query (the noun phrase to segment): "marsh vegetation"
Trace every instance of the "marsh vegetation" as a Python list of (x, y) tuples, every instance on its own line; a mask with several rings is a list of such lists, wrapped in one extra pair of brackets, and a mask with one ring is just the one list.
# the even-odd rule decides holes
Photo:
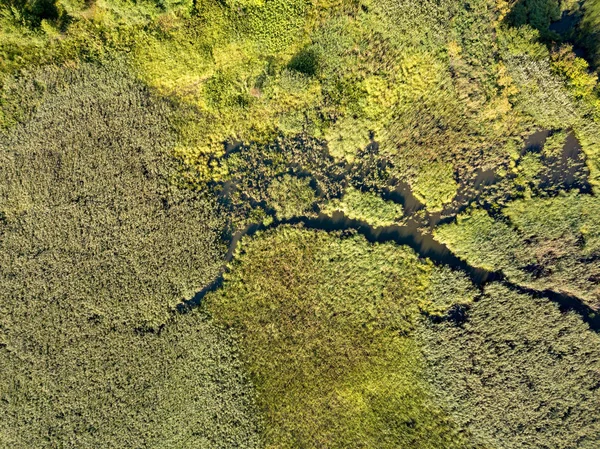
[(594, 312), (600, 308), (600, 91), (597, 76), (600, 23), (598, 0), (423, 0), (342, 1), (270, 0), (97, 0), (0, 0), (0, 354), (0, 448), (260, 448), (593, 448), (599, 438), (597, 400), (600, 348)]

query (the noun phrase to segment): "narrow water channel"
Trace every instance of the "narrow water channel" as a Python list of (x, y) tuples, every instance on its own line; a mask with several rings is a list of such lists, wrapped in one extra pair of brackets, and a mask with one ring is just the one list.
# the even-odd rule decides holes
[(406, 245), (413, 249), (420, 257), (429, 259), (436, 264), (448, 266), (453, 269), (463, 271), (473, 282), (482, 289), (487, 283), (498, 282), (520, 293), (528, 294), (536, 298), (544, 298), (556, 303), (563, 313), (571, 311), (577, 313), (595, 332), (600, 332), (600, 315), (595, 314), (591, 308), (578, 298), (549, 290), (540, 291), (521, 286), (510, 281), (500, 272), (493, 272), (471, 266), (457, 257), (444, 245), (436, 241), (431, 235), (421, 233), (415, 223), (404, 226), (388, 226), (375, 228), (363, 221), (350, 219), (341, 212), (336, 212), (331, 216), (320, 214), (316, 217), (298, 217), (288, 220), (275, 222), (269, 226), (261, 225), (251, 225), (234, 235), (229, 246), (224, 265), (220, 273), (214, 281), (195, 294), (193, 298), (182, 302), (177, 308), (178, 312), (184, 313), (200, 305), (205, 295), (221, 287), (228, 263), (232, 260), (237, 246), (244, 236), (253, 236), (256, 232), (284, 225), (301, 225), (308, 229), (321, 230), (329, 232), (340, 231), (352, 231), (364, 236), (369, 242), (376, 243), (394, 242), (399, 245)]
[[(402, 205), (408, 218), (406, 224), (382, 227), (374, 227), (363, 221), (350, 219), (341, 212), (336, 212), (331, 216), (323, 214), (310, 217), (297, 217), (289, 220), (275, 221), (270, 225), (252, 224), (234, 234), (231, 238), (224, 264), (215, 280), (195, 294), (193, 298), (184, 301), (177, 306), (177, 311), (184, 313), (199, 305), (206, 294), (219, 288), (222, 284), (228, 263), (232, 260), (238, 244), (243, 237), (253, 235), (259, 231), (283, 225), (301, 225), (308, 229), (321, 230), (330, 232), (351, 231), (363, 235), (370, 243), (379, 243), (392, 242), (412, 248), (419, 257), (430, 259), (433, 263), (464, 272), (474, 284), (482, 288), (487, 284), (498, 281), (512, 290), (538, 298), (544, 298), (557, 304), (562, 312), (576, 312), (595, 332), (600, 332), (600, 315), (579, 298), (550, 290), (536, 290), (513, 283), (500, 272), (494, 272), (472, 266), (460, 259), (444, 245), (434, 239), (432, 235), (421, 230), (425, 228), (431, 229), (440, 223), (455, 219), (456, 215), (474, 199), (465, 194), (458, 194), (455, 203), (449, 211), (433, 214), (427, 213), (419, 219), (415, 219), (417, 211), (424, 211), (424, 206), (413, 194), (408, 184), (398, 180), (395, 184), (395, 189), (382, 192), (383, 198)], [(564, 164), (556, 167), (559, 174), (576, 179), (573, 167), (585, 166), (580, 144), (571, 131), (565, 143), (560, 161)], [(540, 152), (551, 132), (546, 130), (541, 130), (529, 136), (525, 141), (523, 152)], [(495, 172), (479, 170), (475, 180), (476, 188), (495, 183)], [(581, 185), (579, 190), (585, 193), (585, 186)], [(579, 160), (579, 165), (572, 163)]]

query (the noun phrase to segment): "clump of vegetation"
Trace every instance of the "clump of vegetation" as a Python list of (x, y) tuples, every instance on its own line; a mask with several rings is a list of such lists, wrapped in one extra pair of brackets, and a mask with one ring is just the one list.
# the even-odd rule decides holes
[(433, 212), (441, 210), (445, 204), (451, 202), (457, 192), (458, 185), (454, 178), (454, 171), (452, 165), (435, 162), (425, 166), (421, 169), (414, 182), (413, 189), (415, 196)]
[[(84, 447), (258, 447), (258, 422), (254, 415), (252, 391), (235, 356), (229, 337), (197, 313), (173, 319), (171, 308), (213, 280), (219, 271), (224, 251), (219, 238), (224, 221), (215, 202), (207, 195), (180, 189), (175, 185), (178, 169), (169, 153), (177, 140), (169, 124), (170, 108), (150, 96), (148, 90), (122, 72), (88, 65), (62, 72), (59, 80), (51, 69), (33, 75), (35, 83), (44, 83), (43, 97), (27, 117), (21, 117), (0, 138), (0, 284), (5, 298), (0, 306), (0, 379), (1, 400), (0, 446), (17, 448)], [(29, 92), (30, 82), (26, 77), (17, 92)], [(36, 99), (24, 95), (23, 103)]]
[(459, 217), (456, 223), (435, 229), (435, 236), (459, 256), (473, 265), (492, 270), (502, 271), (513, 280), (541, 289), (547, 288), (577, 296), (597, 308), (600, 303), (600, 291), (597, 285), (600, 274), (598, 259), (600, 249), (599, 226), (596, 211), (599, 206), (596, 196), (578, 194), (576, 191), (547, 198), (528, 198), (511, 202), (502, 210), (505, 220), (500, 216), (495, 219), (482, 210), (475, 210)]
[(549, 136), (546, 140), (544, 144), (542, 149), (542, 153), (545, 157), (550, 158), (557, 158), (562, 156), (563, 151), (566, 141), (568, 134), (564, 131), (558, 131)]
[(343, 448), (351, 442), (354, 447), (374, 448), (421, 447), (469, 447), (464, 437), (429, 399), (427, 381), (422, 375), (418, 348), (411, 336), (420, 307), (427, 308), (426, 290), (433, 267), (418, 260), (410, 250), (392, 244), (370, 245), (364, 238), (356, 236), (341, 238), (337, 235), (285, 226), (244, 241), (222, 288), (205, 298), (205, 307), (216, 321), (233, 329), (238, 336), (242, 356), (258, 391), (259, 405), (264, 417), (266, 446), (277, 447), (289, 446)]
[(541, 32), (543, 37), (551, 37), (556, 36), (549, 29), (551, 23), (558, 20), (561, 14), (560, 0), (546, 0), (542, 1), (530, 0), (519, 0), (514, 3), (510, 12), (507, 17), (507, 21), (513, 26), (518, 27), (528, 24), (537, 30)]
[(599, 411), (597, 405), (600, 398), (600, 338), (575, 315), (561, 313), (556, 305), (544, 300), (517, 293), (496, 283), (487, 287), (482, 298), (470, 306), (466, 320), (459, 326), (449, 321), (432, 324), (422, 333), (430, 376), (437, 388), (439, 401), (449, 407), (452, 417), (471, 432), (474, 444), (484, 447), (518, 448), (529, 447), (544, 447), (562, 449), (577, 447), (593, 448), (600, 437)]
[(521, 245), (521, 240), (517, 232), (506, 223), (499, 220), (495, 220), (484, 210), (474, 210), (469, 213), (459, 215), (456, 222), (436, 228), (434, 232), (435, 238), (449, 247), (451, 251), (472, 265), (491, 271), (510, 270), (513, 266), (526, 264), (530, 259), (530, 255)]
[(369, 192), (363, 192), (351, 186), (346, 189), (342, 199), (333, 199), (328, 202), (321, 208), (321, 212), (331, 214), (336, 211), (342, 212), (349, 218), (364, 221), (375, 227), (398, 225), (402, 219), (403, 215), (403, 209), (401, 205), (390, 201), (386, 201), (376, 194)]
[(530, 189), (533, 187), (537, 187), (541, 182), (542, 173), (545, 167), (542, 162), (540, 154), (529, 152), (522, 156), (519, 160), (515, 170), (517, 175), (515, 180), (515, 184), (526, 189)]
[(315, 193), (310, 184), (310, 178), (297, 178), (287, 174), (272, 181), (268, 188), (267, 192), (269, 199), (269, 204), (275, 211), (277, 219), (282, 220), (288, 219), (297, 216), (304, 216), (311, 214), (315, 201)]
[(479, 296), (479, 292), (470, 279), (462, 272), (453, 270), (445, 266), (439, 266), (431, 272), (427, 289), (425, 295), (427, 303), (427, 308), (423, 310), (427, 315), (440, 317), (447, 317), (454, 310), (462, 310), (468, 307)]

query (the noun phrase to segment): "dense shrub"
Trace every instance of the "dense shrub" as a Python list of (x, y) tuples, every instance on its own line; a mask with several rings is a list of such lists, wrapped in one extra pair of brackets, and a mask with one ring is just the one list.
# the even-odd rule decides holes
[(544, 37), (550, 34), (549, 29), (551, 22), (558, 20), (561, 15), (561, 10), (559, 0), (518, 0), (512, 7), (507, 19), (512, 26), (521, 26), (527, 24), (540, 31)]
[(458, 217), (455, 223), (438, 227), (434, 232), (435, 238), (449, 247), (451, 251), (474, 266), (492, 271), (509, 270), (523, 263), (527, 264), (531, 255), (523, 248), (519, 234), (506, 223), (499, 220), (494, 220), (485, 210), (475, 210)]
[(287, 175), (274, 179), (269, 186), (267, 191), (269, 200), (269, 204), (275, 211), (276, 217), (281, 220), (288, 219), (297, 216), (304, 216), (311, 213), (315, 199), (315, 192), (310, 186), (310, 178), (298, 178)]

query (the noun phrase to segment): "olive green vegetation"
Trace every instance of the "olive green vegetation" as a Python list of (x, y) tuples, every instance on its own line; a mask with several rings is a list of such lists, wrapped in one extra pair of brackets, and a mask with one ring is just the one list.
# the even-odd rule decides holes
[(529, 447), (554, 449), (581, 448), (589, 449), (596, 448), (600, 437), (600, 412), (597, 407), (600, 400), (600, 337), (572, 313), (562, 314), (553, 303), (514, 292), (505, 287), (494, 284), (487, 287), (484, 295), (469, 308), (467, 320), (459, 326), (449, 322), (428, 325), (422, 333), (429, 375), (437, 388), (439, 403), (447, 406), (453, 419), (469, 429), (474, 443), (486, 447), (508, 449)]
[(315, 192), (310, 186), (310, 179), (293, 177), (287, 174), (284, 176), (274, 179), (269, 186), (267, 190), (271, 206), (275, 211), (275, 215), (279, 220), (283, 220), (298, 216), (304, 216), (309, 215), (315, 201)]
[(597, 81), (582, 58), (576, 58), (568, 46), (547, 48), (548, 26), (564, 10), (578, 9), (575, 1), (509, 1), (475, 0), (466, 5), (455, 1), (336, 2), (292, 0), (121, 2), (117, 0), (90, 3), (63, 0), (28, 2), (12, 0), (2, 6), (3, 31), (0, 46), (5, 55), (4, 75), (36, 61), (71, 63), (81, 60), (127, 59), (139, 78), (162, 94), (175, 97), (183, 104), (175, 153), (191, 169), (185, 173), (191, 183), (202, 187), (205, 182), (227, 180), (232, 176), (222, 162), (225, 141), (265, 144), (278, 136), (292, 136), (303, 133), (326, 141), (329, 153), (338, 160), (356, 161), (373, 136), (381, 144), (379, 157), (388, 163), (384, 181), (402, 178), (409, 183), (420, 200), (434, 213), (453, 201), (459, 184), (472, 185), (477, 167), (487, 169), (507, 164), (506, 141), (535, 127), (573, 128), (584, 146), (593, 185), (598, 184), (600, 153)]
[(473, 292), (459, 287), (454, 293), (430, 300), (428, 290), (432, 284), (455, 281), (460, 287), (462, 278), (455, 272), (438, 268), (418, 260), (411, 250), (391, 244), (371, 245), (362, 236), (347, 236), (284, 226), (261, 234), (250, 240), (245, 238), (221, 289), (205, 297), (204, 305), (215, 321), (232, 329), (238, 337), (243, 360), (258, 391), (259, 406), (263, 414), (266, 447), (311, 447), (341, 448), (351, 443), (356, 448), (402, 448), (470, 447), (463, 433), (458, 431), (431, 399), (427, 380), (423, 375), (419, 349), (412, 336), (419, 312), (443, 310), (451, 306), (444, 301), (471, 302)]
[(498, 216), (493, 217), (483, 210), (474, 210), (460, 216), (455, 223), (443, 226), (435, 230), (436, 238), (447, 245), (452, 251), (472, 265), (492, 270), (503, 271), (510, 279), (542, 290), (548, 288), (580, 297), (595, 308), (600, 307), (600, 290), (597, 283), (600, 278), (600, 241), (598, 212), (600, 205), (597, 197), (570, 192), (547, 198), (532, 198), (517, 200), (508, 204)]
[(177, 141), (169, 123), (171, 108), (150, 96), (147, 89), (122, 72), (87, 65), (73, 71), (40, 70), (11, 87), (31, 113), (14, 118), (12, 127), (0, 136), (0, 279), (2, 294), (0, 314), (0, 448), (71, 448), (94, 447), (131, 448), (151, 447), (172, 448), (258, 447), (258, 422), (254, 412), (252, 388), (243, 375), (230, 338), (198, 313), (174, 317), (171, 308), (211, 281), (219, 271), (224, 251), (219, 239), (224, 222), (215, 201), (205, 195), (179, 189), (173, 183), (179, 170), (168, 154)]
[[(0, 354), (1, 394), (0, 447), (8, 449), (106, 447), (126, 449), (148, 447), (170, 449), (175, 448), (261, 448), (253, 389), (245, 375), (230, 337), (197, 313), (181, 316), (170, 322), (161, 333), (136, 333), (131, 330), (111, 330), (109, 326), (77, 320), (68, 316), (73, 310), (58, 311), (54, 308), (44, 316), (47, 335), (42, 335), (39, 313), (32, 312), (20, 322), (13, 322), (3, 336)], [(9, 314), (8, 307), (3, 307), (3, 314)]]
[[(122, 73), (86, 66), (78, 70), (70, 70), (57, 76), (53, 70), (42, 70), (15, 90), (26, 101), (30, 90), (43, 92), (41, 103), (29, 117), (1, 137), (2, 161), (1, 206), (4, 234), (3, 243), (5, 261), (2, 265), (8, 278), (19, 273), (24, 276), (16, 286), (39, 296), (49, 286), (69, 287), (70, 295), (80, 304), (83, 314), (92, 311), (110, 322), (157, 328), (169, 317), (169, 309), (210, 281), (218, 271), (223, 250), (218, 238), (225, 221), (219, 215), (216, 203), (205, 196), (174, 187), (178, 168), (168, 154), (177, 141), (169, 123), (170, 108), (165, 104), (151, 99), (146, 89)], [(79, 270), (92, 275), (86, 283), (81, 283)], [(36, 276), (41, 272), (47, 273), (43, 279)], [(133, 284), (123, 284), (129, 278)]]
[(400, 224), (403, 217), (403, 210), (402, 206), (391, 201), (387, 201), (383, 199), (376, 194), (369, 192), (362, 192), (350, 186), (346, 190), (341, 199), (332, 199), (321, 208), (321, 212), (327, 214), (331, 214), (337, 211), (342, 212), (349, 218), (364, 221), (375, 227), (388, 226), (396, 225)]
[(457, 192), (458, 185), (454, 179), (454, 172), (451, 164), (444, 164), (436, 162), (422, 167), (416, 178), (413, 189), (414, 195), (433, 212), (442, 210), (444, 205), (451, 202)]

